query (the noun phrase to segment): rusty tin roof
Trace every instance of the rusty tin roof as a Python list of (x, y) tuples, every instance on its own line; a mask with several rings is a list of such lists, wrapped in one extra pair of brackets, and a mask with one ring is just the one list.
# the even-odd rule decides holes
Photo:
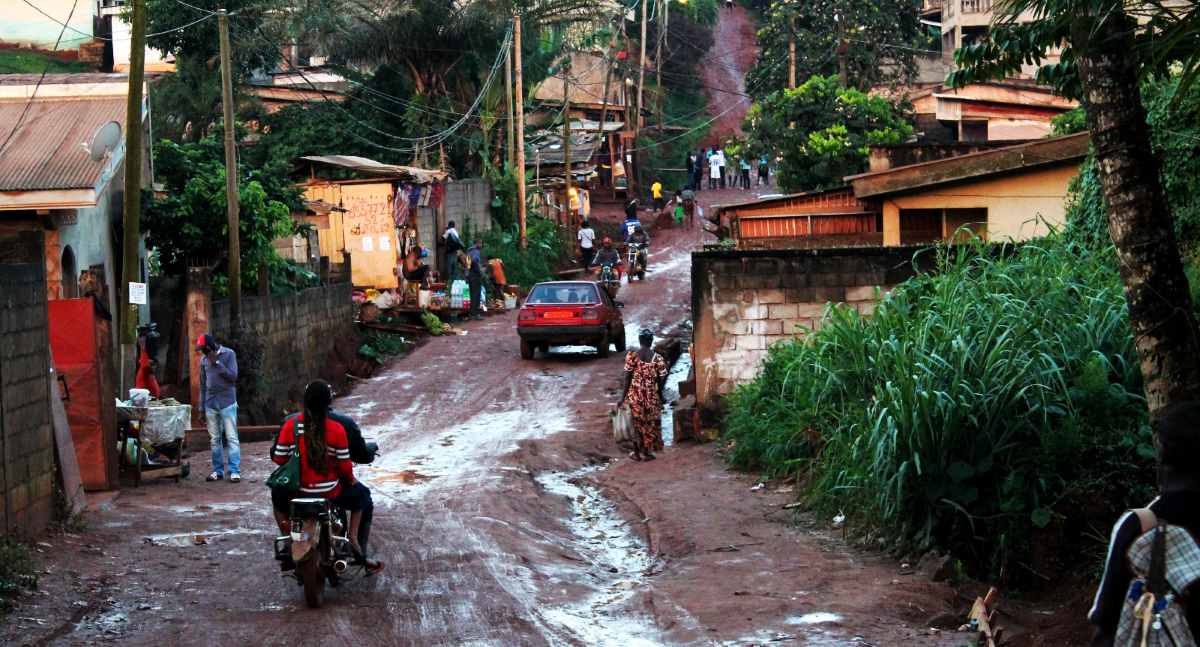
[(105, 96), (93, 98), (70, 98), (36, 99), (29, 106), (28, 114), (21, 120), (27, 104), (25, 100), (0, 100), (0, 142), (7, 140), (14, 127), (21, 121), (20, 129), (0, 155), (0, 192), (95, 188), (108, 159), (93, 160), (87, 148), (97, 130), (108, 121), (116, 121), (124, 131), (126, 116), (126, 101), (124, 97)]

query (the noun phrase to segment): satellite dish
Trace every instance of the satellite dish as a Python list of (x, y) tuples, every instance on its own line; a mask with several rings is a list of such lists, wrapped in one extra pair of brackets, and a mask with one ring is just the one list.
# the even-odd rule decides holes
[(98, 128), (87, 147), (90, 157), (94, 161), (100, 161), (116, 147), (120, 140), (122, 132), (120, 124), (116, 121), (109, 121)]

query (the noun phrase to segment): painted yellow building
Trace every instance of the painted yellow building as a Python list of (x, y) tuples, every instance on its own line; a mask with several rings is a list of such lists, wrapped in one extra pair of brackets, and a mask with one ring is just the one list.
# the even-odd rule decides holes
[(875, 171), (848, 177), (856, 199), (875, 204), (882, 215), (883, 245), (890, 246), (925, 243), (948, 238), (965, 225), (990, 241), (1020, 241), (1042, 236), (1064, 224), (1068, 188), (1088, 150), (1088, 134), (1081, 133), (918, 164)]

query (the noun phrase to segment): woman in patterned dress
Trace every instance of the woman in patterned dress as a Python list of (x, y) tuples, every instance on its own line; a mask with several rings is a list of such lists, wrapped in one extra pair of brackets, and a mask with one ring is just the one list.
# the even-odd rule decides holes
[(653, 452), (663, 449), (661, 425), (662, 405), (662, 394), (668, 372), (667, 364), (664, 358), (652, 349), (653, 333), (646, 328), (639, 333), (640, 349), (628, 352), (625, 362), (625, 385), (621, 403), (628, 403), (631, 410), (635, 432), (635, 449), (629, 456), (635, 460), (651, 460), (655, 458)]

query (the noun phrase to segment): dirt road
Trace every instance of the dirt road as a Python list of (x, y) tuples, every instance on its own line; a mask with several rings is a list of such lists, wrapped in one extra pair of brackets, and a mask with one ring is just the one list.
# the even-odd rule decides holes
[(743, 7), (737, 4), (732, 10), (721, 8), (717, 25), (714, 30), (714, 44), (701, 65), (701, 74), (709, 100), (709, 111), (715, 118), (704, 146), (717, 144), (732, 136), (742, 136), (741, 125), (752, 101), (744, 92), (745, 73), (753, 63), (757, 55), (754, 17)]
[[(621, 356), (600, 360), (587, 351), (564, 348), (531, 362), (519, 359), (511, 312), (467, 325), (467, 336), (434, 339), (338, 399), (337, 407), (356, 418), (385, 451), (376, 464), (356, 471), (373, 489), (378, 512), (371, 544), (388, 569), (375, 579), (352, 581), (327, 594), (325, 609), (307, 610), (295, 582), (281, 578), (269, 552), (273, 531), (263, 479), (269, 471), (267, 443), (245, 444), (244, 483), (205, 483), (199, 479), (129, 488), (89, 517), (88, 531), (53, 536), (40, 548), (45, 564), (42, 586), (0, 629), (5, 644), (228, 644), (503, 645), (624, 645), (755, 644), (866, 645), (939, 644), (939, 639), (907, 624), (944, 610), (947, 593), (885, 560), (855, 555), (821, 532), (791, 526), (787, 491), (752, 489), (752, 479), (725, 471), (714, 446), (672, 446), (651, 464), (619, 459), (609, 439), (607, 413), (620, 394)], [(622, 288), (627, 327), (663, 330), (688, 318), (690, 250), (700, 241), (696, 231), (657, 234), (647, 283)], [(203, 474), (206, 454), (192, 457), (197, 472)], [(738, 196), (709, 191), (704, 201)]]

